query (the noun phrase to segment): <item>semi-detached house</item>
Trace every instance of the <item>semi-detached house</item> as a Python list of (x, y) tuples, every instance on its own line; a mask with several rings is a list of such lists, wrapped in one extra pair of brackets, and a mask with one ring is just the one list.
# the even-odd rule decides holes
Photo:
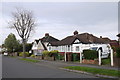
[(61, 53), (66, 53), (64, 52), (71, 53), (79, 53), (83, 51), (84, 49), (88, 49), (92, 46), (94, 45), (105, 44), (103, 39), (97, 37), (91, 34), (87, 33), (78, 34), (77, 30), (76, 32), (75, 30), (74, 35), (70, 36), (69, 36), (65, 38), (60, 41), (54, 42), (50, 42), (48, 45), (48, 51), (55, 50), (57, 50)]
[(91, 34), (87, 33), (83, 33), (79, 34), (78, 31), (74, 31), (73, 34), (74, 35), (68, 36), (65, 38), (61, 40), (59, 40), (51, 36), (47, 33), (47, 34), (44, 35), (46, 36), (38, 40), (35, 40), (32, 48), (34, 54), (39, 54), (37, 53), (41, 54), (43, 52), (41, 51), (47, 50), (49, 51), (54, 50), (58, 50), (60, 54), (61, 53), (62, 54), (67, 53), (68, 55), (74, 53), (81, 53), (84, 49), (88, 49), (93, 46), (104, 44), (109, 44), (110, 40), (109, 42), (104, 38), (99, 37), (101, 38), (99, 38)]

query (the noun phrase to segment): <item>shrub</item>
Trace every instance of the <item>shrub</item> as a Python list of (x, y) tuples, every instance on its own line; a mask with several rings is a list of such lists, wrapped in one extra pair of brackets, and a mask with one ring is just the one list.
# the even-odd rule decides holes
[(49, 51), (46, 50), (42, 52), (43, 56), (48, 56), (49, 55)]
[[(25, 56), (28, 57), (29, 57), (29, 53), (27, 52), (25, 52)], [(20, 52), (19, 55), (20, 56), (22, 57), (23, 56), (23, 52)]]
[(55, 56), (53, 57), (58, 56), (58, 50), (53, 50), (51, 51), (50, 51), (49, 55), (51, 56)]
[(35, 55), (33, 54), (29, 57), (33, 57), (34, 59)]
[(98, 52), (94, 50), (83, 50), (83, 53), (84, 59), (93, 60), (97, 58), (98, 58)]
[(116, 57), (120, 58), (120, 47), (118, 48), (116, 48)]
[(110, 64), (110, 60), (111, 62), (110, 58), (108, 59), (102, 59), (102, 63), (103, 65)]

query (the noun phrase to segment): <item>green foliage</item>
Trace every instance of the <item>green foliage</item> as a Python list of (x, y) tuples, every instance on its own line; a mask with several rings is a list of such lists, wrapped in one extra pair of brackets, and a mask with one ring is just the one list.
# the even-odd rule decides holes
[(118, 48), (116, 48), (116, 55), (119, 59), (120, 57), (120, 47)]
[(102, 59), (102, 63), (103, 65), (110, 64), (110, 59)]
[(120, 71), (116, 70), (103, 69), (95, 68), (88, 67), (74, 66), (67, 66), (69, 67), (65, 67), (63, 68), (74, 70), (82, 71), (89, 72), (95, 74), (105, 75), (112, 76), (118, 76), (116, 77), (120, 76), (117, 74), (120, 73)]
[(50, 50), (49, 56), (52, 56), (50, 57), (54, 56), (54, 57), (58, 56), (58, 50), (52, 50), (51, 52)]
[(98, 58), (98, 52), (94, 50), (83, 50), (84, 59), (93, 60), (97, 58)]
[[(23, 56), (23, 52), (20, 52), (19, 55), (21, 58)], [(29, 53), (27, 52), (25, 52), (25, 56), (28, 57), (29, 57)]]
[(32, 47), (32, 44), (31, 43), (27, 43), (26, 46), (26, 50), (28, 53), (31, 49)]
[(49, 55), (49, 51), (46, 50), (42, 52), (43, 56), (48, 56)]
[(78, 61), (79, 60), (78, 53), (72, 53), (72, 61)]
[[(25, 44), (26, 50), (26, 52), (29, 52), (31, 50), (32, 46), (32, 44), (28, 43)], [(23, 45), (21, 44), (19, 44), (17, 50), (18, 52), (22, 52), (23, 50)]]
[(34, 59), (35, 55), (33, 54), (29, 57), (33, 57)]
[(25, 58), (20, 59), (26, 61), (30, 62), (34, 62), (35, 63), (40, 61), (38, 60), (29, 59)]
[(10, 33), (12, 34), (9, 34), (7, 38), (5, 39), (4, 43), (4, 47), (7, 48), (7, 51), (10, 52), (16, 51), (19, 45), (19, 43), (14, 34)]

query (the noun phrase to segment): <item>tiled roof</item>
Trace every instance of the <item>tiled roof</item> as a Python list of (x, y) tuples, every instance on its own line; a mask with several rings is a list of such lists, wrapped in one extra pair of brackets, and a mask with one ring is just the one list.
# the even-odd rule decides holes
[(101, 38), (103, 39), (105, 43), (110, 43), (111, 41), (109, 38), (105, 37), (106, 38)]
[(59, 41), (59, 40), (51, 36), (46, 36), (40, 39), (42, 42), (52, 42)]
[(38, 45), (39, 40), (35, 40)]
[(120, 37), (120, 33), (116, 36)]
[(84, 34), (79, 34), (71, 36), (69, 36), (65, 38), (60, 41), (55, 42), (51, 42), (51, 45), (57, 46), (58, 45), (69, 45), (73, 43), (76, 39), (80, 40), (81, 42), (86, 44), (89, 43), (104, 43), (106, 42), (102, 39), (92, 35), (93, 34), (86, 33), (82, 33)]

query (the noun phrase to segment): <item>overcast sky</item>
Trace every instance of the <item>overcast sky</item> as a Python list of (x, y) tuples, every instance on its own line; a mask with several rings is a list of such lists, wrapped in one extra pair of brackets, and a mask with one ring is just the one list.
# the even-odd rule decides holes
[(31, 35), (29, 41), (30, 42), (34, 41), (34, 39), (38, 39), (44, 36), (45, 33), (49, 33), (52, 36), (61, 40), (62, 39), (68, 36), (73, 35), (73, 33), (76, 29), (79, 33), (84, 33), (86, 32), (94, 35), (98, 37), (101, 36), (105, 37), (109, 37), (111, 39), (117, 39), (116, 35), (118, 34), (118, 3), (116, 2), (52, 2), (12, 2), (3, 2), (2, 5), (2, 16), (0, 19), (1, 24), (2, 22), (2, 26), (0, 26), (0, 44), (3, 43), (4, 39), (11, 33), (13, 33), (16, 35), (17, 39), (20, 39), (20, 37), (18, 36), (16, 31), (12, 29), (12, 30), (8, 28), (8, 24), (7, 22), (12, 19), (11, 13), (15, 11), (16, 7), (19, 8), (23, 8), (28, 10), (33, 11), (35, 19), (36, 19), (37, 25), (34, 32), (33, 31)]

